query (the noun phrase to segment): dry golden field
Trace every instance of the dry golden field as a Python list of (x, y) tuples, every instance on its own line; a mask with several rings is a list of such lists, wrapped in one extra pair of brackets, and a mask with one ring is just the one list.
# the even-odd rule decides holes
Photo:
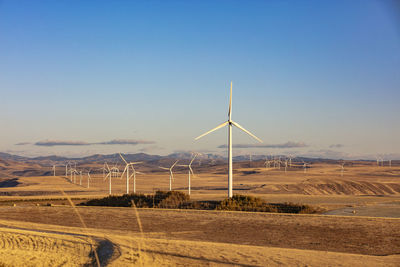
[[(256, 167), (236, 166), (234, 178), (235, 193), (255, 195), (263, 198), (272, 203), (291, 202), (314, 205), (326, 209), (328, 215), (301, 215), (237, 212), (145, 209), (98, 207), (71, 207), (65, 196), (70, 196), (75, 204), (89, 198), (107, 196), (109, 182), (104, 180), (101, 173), (92, 175), (91, 186), (87, 189), (87, 176), (83, 176), (81, 186), (77, 175), (77, 184), (71, 183), (70, 177), (59, 176), (17, 177), (12, 183), (3, 181), (0, 190), (0, 266), (72, 266), (97, 265), (97, 257), (102, 266), (123, 266), (132, 265), (159, 266), (193, 265), (216, 266), (276, 266), (280, 265), (301, 266), (400, 266), (400, 167), (379, 167), (368, 164), (356, 163), (346, 168), (342, 177), (339, 167), (333, 164), (312, 164), (305, 174), (302, 168), (291, 168), (286, 171)], [(216, 166), (207, 171), (204, 167), (195, 169), (196, 176), (192, 177), (192, 198), (199, 200), (214, 200), (226, 198), (226, 183), (225, 166)], [(146, 174), (137, 175), (137, 193), (147, 193), (168, 189), (169, 176), (167, 172), (146, 170)], [(173, 183), (173, 190), (187, 191), (187, 173), (182, 169), (177, 169)], [(115, 178), (112, 182), (112, 193), (121, 194), (126, 191), (124, 179)]]

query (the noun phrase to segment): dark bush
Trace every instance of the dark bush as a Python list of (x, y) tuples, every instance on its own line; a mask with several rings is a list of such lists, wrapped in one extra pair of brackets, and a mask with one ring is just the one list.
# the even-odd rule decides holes
[(284, 213), (315, 213), (319, 212), (319, 210), (307, 205), (298, 204), (290, 203), (276, 203), (267, 203), (262, 199), (257, 197), (241, 195), (235, 195), (231, 198), (228, 198), (222, 201), (215, 209), (221, 210), (242, 211), (269, 212)]
[(110, 196), (100, 199), (95, 199), (89, 200), (80, 204), (80, 205), (91, 206), (100, 206), (123, 207), (132, 207), (132, 201), (134, 202), (136, 207), (143, 208), (151, 208), (155, 207), (160, 208), (181, 208), (184, 204), (190, 200), (189, 196), (187, 194), (177, 191), (171, 191), (167, 192), (163, 191), (157, 191), (154, 195), (134, 194), (125, 194), (121, 196)]
[(171, 191), (167, 192), (157, 191), (155, 197), (158, 200), (162, 200), (157, 202), (157, 207), (162, 208), (180, 208), (186, 204), (190, 199), (189, 195), (186, 194), (182, 192), (176, 191)]
[(306, 205), (290, 203), (279, 203), (275, 204), (267, 203), (262, 199), (257, 197), (242, 195), (235, 195), (222, 201), (190, 201), (189, 195), (178, 191), (157, 191), (154, 195), (134, 194), (125, 194), (121, 196), (110, 196), (100, 199), (95, 199), (89, 200), (78, 205), (93, 206), (129, 207), (131, 207), (133, 202), (137, 208), (161, 208), (184, 209), (217, 210), (242, 211), (267, 212), (288, 213), (317, 213), (321, 211), (313, 207)]

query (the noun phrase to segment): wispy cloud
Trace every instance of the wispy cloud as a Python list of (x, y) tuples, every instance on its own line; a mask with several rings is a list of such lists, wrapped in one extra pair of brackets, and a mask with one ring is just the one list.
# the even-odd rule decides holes
[(20, 146), (32, 144), (29, 142), (21, 142), (16, 144), (14, 144)]
[(330, 148), (341, 148), (345, 146), (342, 144), (333, 144), (328, 147)]
[(147, 144), (155, 144), (155, 142), (153, 141), (142, 140), (126, 139), (116, 139), (114, 140), (113, 140), (105, 142), (96, 143), (94, 144), (109, 145), (130, 145)]
[(89, 145), (91, 144), (86, 142), (80, 141), (68, 141), (50, 140), (46, 140), (44, 141), (40, 141), (35, 143), (36, 146), (78, 146)]
[[(233, 145), (233, 147), (238, 148), (281, 148), (299, 148), (308, 147), (308, 145), (303, 142), (292, 142), (290, 141), (285, 143), (279, 144), (239, 144)], [(217, 147), (220, 148), (227, 148), (227, 145), (221, 145)]]
[(35, 143), (34, 145), (39, 146), (77, 146), (98, 145), (130, 145), (149, 144), (153, 144), (156, 142), (144, 140), (123, 139), (122, 139), (116, 139), (114, 140), (102, 142), (91, 143), (83, 141), (68, 141), (50, 140), (40, 141)]

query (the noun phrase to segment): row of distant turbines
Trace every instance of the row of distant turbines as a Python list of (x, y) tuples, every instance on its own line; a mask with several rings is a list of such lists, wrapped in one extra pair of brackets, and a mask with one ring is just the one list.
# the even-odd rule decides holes
[[(111, 169), (107, 162), (99, 170), (103, 172), (103, 179), (105, 182), (108, 178), (109, 186), (109, 194), (112, 194), (112, 180), (115, 178), (123, 179), (125, 176), (126, 182), (126, 193), (129, 194), (130, 182), (133, 178), (133, 193), (136, 193), (136, 174), (146, 174), (136, 170), (135, 165), (143, 163), (144, 162), (127, 162), (125, 158), (120, 153), (119, 156), (126, 165), (121, 175), (120, 174), (120, 170), (116, 164)], [(279, 170), (284, 169), (285, 173), (287, 172), (288, 168), (303, 168), (305, 174), (311, 164), (303, 161), (294, 161), (295, 157), (291, 155), (287, 156), (272, 156), (266, 157), (263, 165), (267, 169), (275, 169)], [(92, 169), (86, 170), (78, 170), (75, 163), (68, 162), (65, 166), (65, 176), (69, 179), (71, 183), (79, 184), (81, 187), (83, 184), (83, 174), (87, 174), (87, 188), (90, 188), (91, 177), (90, 173)], [(177, 160), (169, 167), (158, 166), (161, 169), (169, 171), (169, 190), (172, 191), (172, 183), (174, 180), (174, 174), (173, 170), (175, 166), (188, 168), (188, 194), (191, 195), (191, 177), (194, 176), (192, 165), (198, 154), (194, 152), (188, 164), (176, 164), (180, 161)], [(340, 173), (343, 178), (345, 161), (339, 163), (340, 169)], [(56, 165), (53, 165), (53, 175), (56, 176)], [(251, 156), (249, 155), (250, 164), (249, 165), (251, 168)], [(77, 176), (79, 177), (79, 181), (77, 181)], [(379, 167), (384, 165), (378, 164)]]
[[(104, 163), (104, 166), (99, 170), (103, 171), (103, 177), (104, 181), (108, 179), (109, 183), (109, 194), (112, 195), (112, 182), (113, 178), (118, 178), (122, 179), (125, 175), (126, 181), (126, 193), (129, 194), (129, 188), (130, 180), (133, 179), (133, 193), (136, 193), (136, 174), (145, 174), (140, 172), (135, 169), (135, 165), (143, 163), (144, 162), (127, 162), (123, 156), (120, 153), (119, 155), (126, 165), (121, 175), (118, 166), (109, 167), (108, 163)], [(188, 167), (188, 193), (190, 196), (191, 190), (191, 177), (194, 173), (191, 166), (197, 155), (198, 154), (193, 154), (189, 164), (183, 165), (177, 165), (178, 161), (176, 161), (168, 168), (160, 166), (161, 169), (168, 170), (170, 174), (169, 179), (169, 190), (172, 191), (172, 181), (174, 180), (173, 173), (173, 169), (176, 165), (181, 167)], [(76, 163), (73, 164), (69, 162), (65, 165), (65, 177), (70, 179), (71, 183), (77, 184), (76, 176), (79, 175), (79, 185), (83, 186), (82, 185), (83, 177), (83, 170), (78, 171), (76, 167)], [(90, 170), (86, 171), (87, 175), (87, 188), (90, 188), (91, 175), (90, 177), (91, 168)], [(53, 165), (53, 176), (56, 176), (56, 165)]]

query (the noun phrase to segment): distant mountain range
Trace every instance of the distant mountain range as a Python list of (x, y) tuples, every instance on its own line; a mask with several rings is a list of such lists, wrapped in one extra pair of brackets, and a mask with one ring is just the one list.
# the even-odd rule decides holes
[[(11, 161), (39, 164), (45, 166), (49, 166), (53, 164), (64, 164), (72, 161), (83, 164), (90, 163), (118, 162), (122, 162), (118, 153), (106, 155), (97, 154), (84, 157), (62, 157), (54, 155), (50, 156), (32, 157), (26, 157), (0, 152), (0, 159)], [(181, 160), (188, 160), (192, 157), (192, 153), (182, 152), (180, 153), (174, 153), (164, 156), (156, 155), (152, 155), (144, 153), (126, 154), (122, 154), (127, 161), (144, 161), (150, 164), (158, 164), (161, 162), (167, 162), (178, 159)], [(199, 153), (196, 159), (205, 162), (216, 162), (221, 163), (226, 161), (226, 157), (218, 156), (220, 155)], [(337, 162), (337, 160), (314, 158), (296, 157), (296, 161), (317, 162), (315, 161), (324, 162)], [(232, 158), (236, 162), (250, 161), (250, 157), (247, 155), (242, 155)], [(252, 155), (251, 160), (254, 161), (265, 160), (266, 156), (262, 155)], [(275, 156), (279, 158), (279, 155)]]

